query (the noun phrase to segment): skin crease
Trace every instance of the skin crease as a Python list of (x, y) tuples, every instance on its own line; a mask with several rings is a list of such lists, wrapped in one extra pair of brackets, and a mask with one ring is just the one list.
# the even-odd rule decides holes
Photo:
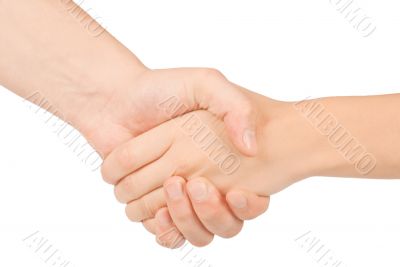
[[(119, 145), (171, 118), (170, 114), (163, 113), (156, 105), (173, 95), (177, 98), (188, 108), (181, 113), (199, 109), (206, 109), (224, 120), (234, 143), (245, 154), (254, 155), (257, 150), (255, 139), (250, 141), (249, 147), (243, 142), (243, 131), (254, 128), (255, 115), (243, 89), (229, 81), (217, 70), (205, 68), (188, 68), (161, 70), (151, 70), (144, 66), (136, 56), (106, 31), (96, 36), (88, 31), (87, 24), (92, 18), (71, 1), (25, 0), (14, 1), (5, 0), (0, 2), (0, 84), (20, 96), (38, 104), (44, 99), (50, 105), (43, 107), (66, 121), (79, 130), (96, 150), (104, 157)], [(269, 199), (259, 197), (249, 192), (238, 192), (248, 197), (248, 213), (238, 210), (233, 206), (227, 207), (225, 201), (218, 206), (212, 206), (216, 210), (222, 210), (242, 220), (255, 217), (266, 209)], [(37, 93), (41, 95), (40, 99), (30, 98)], [(233, 228), (238, 229), (239, 221)]]
[[(396, 115), (400, 98), (400, 94), (390, 95), (358, 97), (334, 97), (309, 100), (293, 103), (275, 101), (256, 94), (250, 94), (253, 104), (259, 112), (258, 123), (259, 152), (256, 157), (245, 157), (230, 147), (241, 159), (240, 169), (230, 175), (226, 175), (206, 155), (186, 132), (181, 129), (182, 123), (189, 114), (165, 123), (131, 140), (114, 150), (104, 162), (103, 169), (106, 178), (118, 183), (115, 190), (117, 199), (130, 205), (136, 205), (158, 188), (171, 183), (182, 183), (196, 211), (196, 202), (190, 194), (190, 186), (184, 184), (200, 180), (203, 175), (209, 178), (209, 191), (214, 191), (214, 186), (223, 193), (236, 188), (243, 189), (265, 196), (275, 193), (296, 182), (312, 176), (326, 176), (372, 178), (399, 178), (400, 142), (398, 137), (400, 132), (400, 117)], [(319, 103), (335, 122), (351, 134), (352, 138), (364, 147), (366, 153), (372, 156), (376, 164), (366, 172), (357, 167), (357, 161), (353, 162), (329, 141), (329, 135), (323, 133), (328, 128), (317, 128), (317, 125), (323, 125), (316, 115), (306, 117), (304, 112), (308, 112), (310, 106)], [(169, 215), (165, 209), (158, 213), (155, 221), (150, 218), (146, 223), (155, 235), (160, 235), (159, 231), (153, 230), (159, 225), (160, 217), (166, 218), (170, 216), (169, 226), (178, 228), (186, 239), (185, 228), (180, 228), (178, 223), (182, 223), (185, 214), (177, 216), (179, 208), (170, 206), (171, 199), (167, 199), (167, 203), (161, 203), (160, 206), (168, 206)], [(218, 133), (225, 144), (230, 145), (221, 125), (223, 123), (211, 115), (202, 111), (195, 111), (196, 116), (206, 125)], [(120, 153), (126, 153), (133, 148), (140, 152), (141, 158), (135, 157), (129, 159), (120, 157)], [(191, 238), (194, 244), (211, 242), (201, 238), (211, 238), (204, 233)], [(188, 182), (177, 178), (165, 182), (165, 177), (181, 175), (187, 178)], [(163, 134), (168, 133), (165, 138), (154, 138)], [(189, 212), (185, 218), (189, 218), (193, 215)], [(155, 179), (146, 179), (148, 174)], [(151, 228), (150, 224), (155, 224), (155, 228)]]

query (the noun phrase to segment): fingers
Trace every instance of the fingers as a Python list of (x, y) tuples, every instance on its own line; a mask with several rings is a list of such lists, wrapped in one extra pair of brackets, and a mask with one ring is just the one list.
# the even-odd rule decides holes
[(131, 221), (136, 222), (140, 222), (154, 217), (158, 210), (166, 206), (165, 196), (162, 188), (159, 188), (153, 191), (139, 199), (131, 202), (126, 205), (125, 211), (127, 216)]
[(199, 219), (206, 228), (211, 232), (221, 237), (228, 238), (235, 236), (241, 231), (244, 222), (236, 218), (232, 213), (226, 204), (224, 199), (216, 188), (205, 178), (196, 178), (188, 182), (186, 186), (193, 208)]
[(237, 218), (244, 220), (248, 220), (256, 218), (267, 210), (270, 202), (270, 197), (261, 197), (253, 193), (237, 190), (232, 190), (226, 194), (226, 200), (230, 208)]
[(158, 159), (166, 152), (172, 142), (173, 132), (172, 127), (167, 123), (165, 123), (121, 145), (110, 153), (103, 163), (102, 168), (102, 176), (107, 183), (116, 184), (121, 178)]
[(180, 177), (172, 177), (167, 180), (164, 184), (164, 190), (167, 202), (168, 209), (173, 220), (177, 228), (187, 240), (191, 243), (196, 246), (204, 246), (209, 244), (213, 239), (213, 234), (208, 231), (202, 224), (197, 217), (193, 209), (188, 196), (185, 189), (185, 180)]
[(209, 111), (224, 120), (226, 128), (232, 142), (239, 151), (248, 156), (255, 156), (257, 152), (256, 122), (257, 114), (249, 97), (245, 94), (245, 90), (227, 80), (219, 71), (211, 69), (205, 69), (202, 75), (198, 75), (198, 79), (195, 79), (195, 86), (200, 87), (194, 92), (195, 99)]
[[(231, 190), (226, 196), (226, 201), (215, 187), (206, 178), (198, 178), (191, 180), (185, 185), (185, 179), (178, 177), (173, 177), (164, 182), (165, 196), (167, 200), (168, 210), (164, 207), (159, 210), (155, 215), (156, 219), (144, 219), (143, 224), (148, 231), (156, 235), (158, 243), (169, 248), (175, 248), (184, 243), (185, 236), (193, 245), (204, 246), (211, 242), (213, 234), (228, 238), (233, 236), (239, 233), (243, 225), (243, 220), (247, 220), (255, 218), (267, 210), (270, 198), (268, 197), (261, 197), (253, 193), (240, 190)], [(148, 199), (161, 198), (160, 193), (161, 189), (156, 189)], [(146, 207), (148, 204), (138, 204), (143, 198), (133, 203), (139, 207)], [(147, 213), (151, 217), (154, 211)], [(146, 212), (138, 212), (145, 215)], [(183, 234), (179, 233), (183, 230)]]
[(161, 208), (157, 213), (155, 219), (155, 226), (154, 228), (156, 236), (156, 241), (161, 245), (165, 247), (172, 248), (170, 249), (178, 248), (184, 244), (185, 240), (174, 224), (170, 215), (167, 208)]
[(160, 158), (154, 162), (150, 165), (146, 166), (122, 179), (115, 187), (115, 195), (118, 201), (122, 203), (127, 203), (137, 199), (159, 187), (161, 187), (166, 177), (170, 177), (174, 171), (174, 165), (169, 163), (165, 158)]
[(156, 222), (155, 218), (150, 218), (152, 219), (147, 219), (142, 222), (143, 225), (146, 230), (152, 234), (156, 235), (156, 226), (157, 222)]

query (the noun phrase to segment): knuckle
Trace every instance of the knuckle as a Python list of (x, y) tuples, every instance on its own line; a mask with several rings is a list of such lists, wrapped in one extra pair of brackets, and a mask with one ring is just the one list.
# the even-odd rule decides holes
[(128, 219), (133, 222), (139, 222), (141, 221), (135, 211), (132, 206), (132, 204), (127, 204), (129, 205), (126, 205), (125, 209), (125, 213)]
[(109, 168), (107, 163), (105, 162), (104, 161), (101, 167), (101, 175), (104, 181), (109, 184), (113, 184), (113, 180), (111, 179), (111, 175), (109, 173), (109, 169), (111, 168)]
[(129, 177), (128, 177), (123, 180), (117, 185), (115, 186), (114, 191), (115, 196), (118, 201), (122, 203), (128, 203), (127, 196), (135, 195), (133, 183), (131, 178)]
[(225, 79), (225, 77), (222, 72), (217, 69), (213, 68), (203, 68), (202, 67), (201, 72), (204, 77), (211, 78), (221, 79)]
[(151, 221), (151, 219), (147, 219), (149, 220), (145, 220), (141, 221), (142, 224), (145, 229), (150, 233), (154, 235), (156, 235), (155, 227), (154, 226)]
[(139, 209), (141, 217), (141, 220), (146, 219), (152, 217), (154, 217), (157, 210), (156, 209), (152, 202), (147, 199), (148, 198), (144, 198), (140, 200), (139, 201)]
[(120, 186), (115, 186), (114, 189), (114, 195), (117, 201), (123, 204), (127, 203), (126, 202), (125, 200), (124, 202), (123, 195), (123, 194), (120, 188)]
[(145, 216), (141, 216), (140, 211), (138, 212), (137, 208), (136, 207), (136, 203), (130, 203), (126, 205), (125, 209), (125, 213), (128, 219), (133, 222), (140, 222), (144, 219), (143, 217)]
[(133, 167), (133, 162), (136, 158), (135, 154), (135, 150), (131, 148), (132, 147), (128, 145), (120, 148), (118, 152), (116, 154), (116, 159), (119, 163), (123, 169), (129, 169)]

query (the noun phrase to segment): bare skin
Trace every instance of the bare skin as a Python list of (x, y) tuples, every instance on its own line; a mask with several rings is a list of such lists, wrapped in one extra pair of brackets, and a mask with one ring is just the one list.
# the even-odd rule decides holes
[[(143, 132), (169, 119), (169, 115), (160, 112), (157, 107), (159, 103), (172, 96), (178, 97), (187, 108), (182, 113), (198, 109), (206, 109), (225, 120), (233, 141), (242, 152), (249, 155), (255, 155), (257, 147), (254, 136), (255, 116), (249, 103), (239, 87), (230, 82), (217, 70), (196, 68), (157, 70), (150, 70), (141, 63), (135, 55), (105, 31), (99, 36), (91, 35), (82, 22), (90, 22), (91, 18), (71, 1), (55, 1), (41, 0), (33, 2), (25, 0), (17, 1), (1, 1), (0, 32), (2, 41), (0, 45), (0, 83), (22, 97), (26, 97), (39, 90), (58, 110), (62, 111), (66, 118), (93, 142), (97, 150), (105, 154), (109, 153), (116, 143)], [(100, 135), (97, 130), (99, 125), (106, 126), (107, 132)], [(231, 107), (241, 108), (239, 112)]]
[[(249, 155), (255, 155), (257, 151), (257, 143), (255, 137), (255, 114), (249, 101), (241, 88), (229, 81), (217, 70), (204, 68), (189, 68), (162, 70), (151, 70), (142, 64), (136, 56), (96, 23), (93, 19), (70, 0), (52, 1), (48, 0), (26, 1), (2, 0), (0, 4), (0, 84), (22, 97), (32, 101), (37, 104), (32, 96), (38, 91), (50, 106), (49, 110), (79, 130), (99, 153), (104, 157), (119, 145), (173, 117), (193, 110), (204, 109), (224, 120), (232, 141), (242, 153)], [(158, 108), (158, 104), (171, 96), (178, 97), (186, 108), (172, 114), (165, 113)], [(259, 198), (253, 195), (251, 205), (256, 205), (252, 209), (255, 213), (258, 207), (267, 207), (268, 198)], [(235, 216), (225, 203), (219, 207)], [(241, 220), (236, 220), (239, 226), (247, 216), (242, 216)], [(241, 192), (245, 198), (251, 193)]]
[[(297, 103), (291, 103), (275, 101), (256, 94), (251, 94), (253, 105), (258, 111), (258, 127), (259, 153), (254, 157), (247, 157), (241, 154), (230, 144), (221, 121), (209, 114), (197, 111), (165, 123), (129, 141), (112, 152), (103, 164), (103, 173), (107, 179), (118, 182), (116, 189), (116, 197), (122, 202), (134, 205), (153, 199), (159, 199), (159, 207), (168, 207), (168, 210), (161, 208), (156, 214), (155, 219), (145, 217), (141, 214), (134, 214), (134, 218), (147, 219), (147, 226), (154, 234), (165, 238), (159, 229), (177, 228), (182, 236), (197, 246), (207, 244), (212, 238), (211, 232), (227, 237), (231, 234), (222, 225), (234, 224), (230, 216), (221, 212), (210, 212), (204, 217), (195, 213), (204, 210), (203, 201), (218, 203), (226, 193), (232, 190), (244, 190), (257, 193), (258, 196), (269, 196), (303, 179), (314, 176), (356, 177), (365, 178), (400, 178), (400, 142), (398, 137), (400, 133), (400, 118), (397, 111), (400, 100), (400, 94), (362, 97), (335, 97), (301, 101)], [(216, 133), (219, 137), (240, 160), (240, 165), (232, 174), (226, 174), (202, 148), (204, 144), (197, 142), (195, 136), (204, 129), (204, 125)], [(141, 157), (121, 157), (121, 153), (140, 153)], [(176, 177), (165, 181), (165, 177), (176, 175), (187, 179)], [(220, 190), (219, 196), (215, 197), (215, 190)], [(163, 241), (171, 246), (171, 240)], [(210, 177), (205, 181), (202, 176)], [(168, 133), (160, 137), (161, 133)], [(214, 224), (219, 220), (220, 224)]]
[[(225, 79), (221, 73), (212, 69), (150, 70), (141, 63), (138, 58), (108, 33), (90, 22), (90, 17), (70, 1), (24, 0), (19, 1), (3, 0), (0, 5), (0, 83), (25, 99), (39, 90), (65, 120), (81, 131), (102, 156), (106, 156), (120, 145), (156, 126), (172, 118), (155, 107), (167, 97), (176, 96), (189, 108), (182, 111), (205, 109), (224, 121), (229, 138), (226, 143), (246, 155), (258, 155), (255, 136), (260, 133), (255, 119), (259, 111), (254, 109), (253, 98), (249, 99), (250, 93)], [(297, 109), (295, 114), (288, 108), (278, 108), (287, 112), (275, 112), (273, 106), (288, 106), (269, 101), (268, 121), (264, 126), (272, 130), (265, 140), (269, 143), (276, 163), (295, 168), (286, 176), (295, 179), (268, 189), (272, 192), (291, 183), (311, 175), (375, 177), (398, 177), (398, 143), (393, 136), (397, 133), (398, 118), (394, 116), (398, 95), (389, 97), (322, 99), (324, 104), (376, 159), (377, 164), (373, 170), (364, 174), (358, 170), (323, 137), (314, 135), (317, 131)], [(187, 169), (188, 178), (172, 177), (164, 181), (164, 186), (156, 189), (164, 191), (166, 197), (153, 206), (148, 205), (154, 199), (148, 198), (147, 206), (136, 199), (127, 206), (127, 212), (131, 219), (146, 218), (145, 227), (159, 235), (174, 222), (179, 229), (183, 228), (178, 220), (173, 221), (167, 219), (180, 217), (181, 210), (190, 212), (188, 217), (193, 222), (192, 227), (202, 227), (206, 229), (203, 233), (206, 238), (199, 238), (198, 245), (207, 244), (214, 233), (228, 237), (239, 232), (243, 220), (255, 217), (267, 208), (268, 199), (264, 194), (257, 195), (242, 188), (229, 188), (227, 181), (221, 185), (210, 178), (193, 177)], [(180, 183), (186, 195), (176, 200), (167, 195), (168, 187)], [(198, 193), (204, 183), (209, 194), (200, 201), (190, 191), (197, 186)], [(292, 146), (292, 139), (301, 140), (300, 147)], [(197, 237), (185, 231), (185, 237), (192, 240)], [(290, 162), (291, 156), (297, 156), (300, 161)], [(290, 122), (284, 129), (280, 128), (283, 122)], [(141, 201), (150, 194), (142, 193)], [(381, 135), (379, 142), (373, 139)], [(123, 175), (113, 181), (121, 181)], [(219, 219), (214, 214), (223, 214)], [(145, 210), (140, 207), (153, 207)], [(301, 123), (298, 116), (305, 120)], [(264, 147), (258, 150), (263, 153)]]

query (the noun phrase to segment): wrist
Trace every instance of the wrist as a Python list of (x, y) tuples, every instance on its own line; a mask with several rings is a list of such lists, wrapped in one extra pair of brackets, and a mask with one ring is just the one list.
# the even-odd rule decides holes
[[(105, 105), (115, 90), (132, 83), (133, 78), (145, 69), (142, 63), (126, 48), (105, 31), (100, 36), (93, 36), (74, 18), (64, 4), (52, 1), (7, 1), (0, 18), (0, 25), (6, 25), (2, 29), (0, 37), (4, 42), (0, 54), (0, 83), (22, 97), (32, 101), (77, 127), (81, 125), (80, 121), (83, 116), (95, 114)], [(86, 21), (91, 17), (72, 2), (67, 5), (74, 5), (77, 11)], [(6, 27), (11, 25), (16, 27)]]
[(261, 102), (260, 109), (262, 110), (260, 118), (261, 131), (259, 139), (266, 165), (276, 173), (282, 175), (282, 179), (287, 179), (293, 183), (309, 177), (323, 175), (326, 171), (337, 167), (341, 160), (329, 144), (328, 140), (311, 124), (293, 102), (283, 102), (265, 98)]
[[(103, 116), (102, 112), (112, 98), (115, 92), (127, 89), (133, 87), (138, 77), (148, 69), (136, 59), (128, 50), (124, 52), (111, 50), (107, 52), (108, 58), (103, 60), (102, 53), (105, 52), (98, 51), (97, 56), (86, 56), (63, 58), (58, 59), (54, 64), (56, 72), (45, 74), (45, 79), (35, 78), (35, 88), (39, 88), (33, 94), (38, 93), (41, 95), (41, 102), (46, 101), (52, 108), (43, 107), (80, 130), (84, 131), (84, 127), (90, 126), (87, 123), (96, 119), (96, 117)], [(29, 93), (28, 100), (31, 95), (33, 93)]]

